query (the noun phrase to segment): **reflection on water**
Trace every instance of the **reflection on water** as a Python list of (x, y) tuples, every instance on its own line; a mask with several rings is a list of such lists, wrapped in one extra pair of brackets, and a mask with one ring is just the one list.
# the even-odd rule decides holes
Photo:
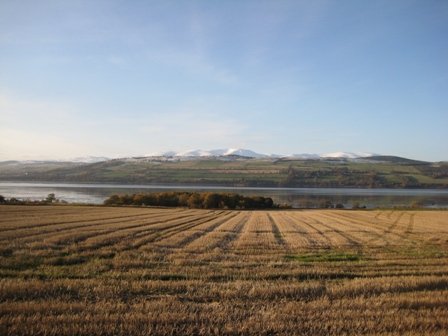
[(145, 192), (176, 191), (198, 191), (235, 192), (245, 195), (272, 197), (276, 203), (290, 205), (296, 208), (312, 208), (329, 201), (334, 204), (343, 204), (345, 208), (350, 208), (355, 204), (369, 208), (382, 207), (411, 206), (417, 204), (421, 206), (432, 208), (448, 208), (448, 190), (416, 189), (353, 189), (331, 188), (249, 188), (186, 186), (158, 186), (136, 185), (92, 184), (64, 184), (42, 183), (18, 183), (0, 182), (0, 194), (7, 198), (14, 197), (19, 199), (42, 200), (50, 193), (55, 193), (57, 198), (68, 202), (101, 204), (108, 197), (113, 194)]

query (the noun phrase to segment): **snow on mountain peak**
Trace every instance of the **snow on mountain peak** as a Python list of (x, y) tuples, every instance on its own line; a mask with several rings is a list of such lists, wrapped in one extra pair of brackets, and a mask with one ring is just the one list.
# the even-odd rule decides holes
[(197, 150), (190, 150), (176, 153), (174, 156), (181, 157), (201, 157), (214, 156), (209, 152), (211, 151), (207, 151), (199, 149)]
[(301, 159), (305, 160), (312, 159), (316, 160), (321, 158), (322, 157), (318, 154), (307, 153), (304, 153), (300, 154), (292, 154), (287, 156), (288, 158)]
[(169, 157), (177, 155), (175, 151), (164, 151), (162, 152), (154, 152), (147, 154), (143, 155), (146, 157)]
[(256, 158), (267, 157), (267, 155), (257, 153), (251, 150), (238, 148), (239, 149), (230, 148), (225, 149), (221, 149), (205, 150), (199, 149), (182, 151), (180, 152), (171, 151), (165, 152), (158, 152), (144, 155), (150, 157), (154, 156), (157, 157), (202, 157), (223, 156), (238, 155), (240, 156)]
[(377, 154), (353, 152), (338, 152), (322, 154), (307, 153), (286, 155), (272, 154), (262, 154), (249, 149), (237, 148), (226, 148), (220, 149), (204, 150), (200, 149), (181, 151), (180, 152), (172, 151), (152, 153), (144, 156), (151, 157), (186, 158), (232, 156), (237, 156), (253, 158), (281, 158), (281, 157), (305, 160), (310, 159), (316, 160), (328, 158), (341, 159), (354, 159), (376, 155)]
[(227, 156), (230, 155), (237, 155), (247, 157), (260, 158), (268, 156), (266, 155), (258, 153), (257, 153), (251, 150), (238, 148), (239, 149), (227, 149), (225, 153), (223, 155)]
[(107, 157), (93, 156), (86, 156), (84, 157), (77, 157), (72, 159), (66, 160), (71, 162), (90, 163), (96, 163), (106, 161), (111, 159)]
[(338, 158), (355, 159), (363, 157), (367, 157), (372, 156), (374, 155), (370, 153), (364, 153), (342, 152), (333, 152), (335, 153), (330, 153), (322, 154), (321, 157), (324, 158)]

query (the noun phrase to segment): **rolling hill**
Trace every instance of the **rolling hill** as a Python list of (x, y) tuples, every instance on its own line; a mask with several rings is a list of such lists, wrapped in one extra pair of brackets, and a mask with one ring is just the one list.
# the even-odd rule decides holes
[(284, 156), (260, 154), (249, 150), (234, 150), (173, 152), (148, 156), (113, 159), (105, 159), (83, 162), (81, 160), (65, 162), (57, 161), (8, 161), (0, 162), (0, 181), (26, 181), (104, 183), (190, 185), (272, 187), (344, 187), (367, 188), (448, 188), (448, 164), (443, 162), (435, 163), (414, 160), (393, 156), (374, 155), (365, 157), (351, 153), (337, 153), (333, 155), (322, 155), (313, 154)]

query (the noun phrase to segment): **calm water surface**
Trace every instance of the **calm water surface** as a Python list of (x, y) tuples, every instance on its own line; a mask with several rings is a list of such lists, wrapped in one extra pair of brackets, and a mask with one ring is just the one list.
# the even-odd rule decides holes
[(313, 207), (322, 202), (328, 200), (335, 204), (340, 202), (347, 208), (351, 208), (353, 204), (357, 203), (368, 208), (382, 207), (409, 206), (416, 203), (429, 208), (448, 208), (448, 190), (430, 189), (363, 189), (341, 188), (259, 188), (237, 187), (179, 186), (100, 184), (77, 184), (0, 182), (0, 194), (8, 198), (13, 197), (24, 200), (42, 200), (50, 193), (55, 193), (57, 198), (69, 202), (101, 204), (108, 197), (113, 194), (119, 194), (143, 192), (178, 191), (202, 191), (225, 192), (234, 192), (245, 195), (256, 195), (270, 197), (277, 203), (290, 205), (296, 208), (302, 208)]

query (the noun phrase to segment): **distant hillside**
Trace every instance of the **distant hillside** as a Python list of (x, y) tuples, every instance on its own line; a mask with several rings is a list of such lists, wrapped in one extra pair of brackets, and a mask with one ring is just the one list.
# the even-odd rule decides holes
[(366, 188), (448, 188), (448, 163), (430, 163), (389, 156), (377, 156), (355, 159), (334, 157), (315, 159), (275, 158), (248, 158), (233, 154), (228, 156), (212, 157), (203, 157), (189, 160), (161, 157), (148, 157), (116, 159), (92, 163), (74, 162), (20, 162), (16, 161), (0, 162), (0, 181), (26, 181), (103, 183), (188, 185), (275, 187), (343, 187)]
[(376, 155), (375, 156), (371, 156), (364, 158), (373, 161), (387, 162), (391, 163), (400, 164), (423, 165), (429, 165), (430, 163), (428, 162), (410, 159), (396, 156)]

